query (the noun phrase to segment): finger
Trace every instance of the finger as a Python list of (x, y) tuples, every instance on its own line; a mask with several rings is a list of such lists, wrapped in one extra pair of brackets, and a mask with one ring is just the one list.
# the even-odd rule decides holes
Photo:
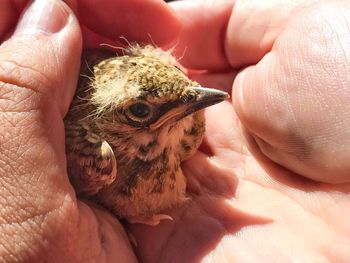
[[(16, 31), (12, 37), (2, 44), (0, 60), (1, 66), (0, 77), (3, 82), (14, 84), (44, 95), (54, 99), (54, 102), (59, 103), (58, 108), (63, 117), (67, 110), (74, 92), (80, 63), (81, 37), (78, 25), (72, 15), (68, 15), (68, 9), (63, 5), (53, 12), (64, 15), (59, 15), (57, 20), (52, 20), (48, 17), (43, 16), (36, 18), (33, 14), (41, 15), (41, 0), (29, 10), (29, 15), (23, 17), (21, 23), (17, 26)], [(74, 34), (69, 35), (65, 30), (74, 30)], [(50, 4), (56, 1), (50, 0)], [(35, 9), (38, 5), (38, 11)]]
[[(45, 246), (46, 242), (63, 245), (65, 237), (63, 231), (59, 230), (67, 218), (67, 214), (71, 215), (76, 208), (74, 193), (65, 174), (64, 143), (62, 117), (68, 106), (69, 98), (73, 92), (79, 67), (79, 62), (81, 39), (78, 23), (66, 6), (56, 1), (35, 1), (24, 14), (14, 34), (0, 46), (0, 132), (1, 136), (0, 159), (0, 211), (0, 230), (2, 237), (2, 246), (6, 246), (6, 252), (1, 255), (7, 262), (13, 254), (17, 261), (42, 261), (49, 253), (56, 254), (53, 246)], [(30, 247), (32, 252), (28, 251)]]
[(350, 8), (342, 1), (341, 9), (336, 5), (323, 5), (306, 9), (297, 15), (280, 35), (272, 51), (266, 55), (256, 66), (250, 66), (237, 75), (233, 87), (233, 98), (236, 111), (244, 125), (253, 137), (260, 151), (270, 159), (296, 173), (317, 181), (332, 183), (342, 183), (350, 181), (349, 172), (350, 166), (348, 160), (350, 154), (349, 147), (349, 114), (348, 107), (350, 99), (349, 95), (348, 66), (350, 55), (347, 51), (349, 30), (346, 22)]
[(106, 226), (107, 222), (83, 205), (76, 201), (75, 194), (68, 180), (65, 165), (63, 115), (67, 110), (77, 79), (80, 61), (81, 45), (82, 40), (78, 23), (71, 11), (63, 2), (54, 0), (34, 1), (24, 14), (13, 36), (0, 46), (0, 211), (1, 259), (7, 262), (17, 261), (44, 262), (53, 259), (58, 262), (75, 262), (85, 258), (91, 258), (98, 262), (110, 256), (110, 242), (118, 241), (105, 235), (106, 229), (117, 229)]
[(80, 23), (93, 32), (101, 36), (101, 39), (93, 39), (96, 41), (85, 43), (90, 47), (99, 46), (106, 38), (113, 41), (120, 41), (120, 37), (124, 37), (130, 42), (135, 41), (140, 43), (147, 42), (145, 43), (155, 42), (155, 44), (160, 46), (174, 40), (179, 32), (181, 26), (173, 11), (169, 8), (165, 2), (160, 0), (148, 0), (144, 1), (132, 0), (113, 1), (109, 0), (99, 0), (77, 1), (71, 0), (67, 2), (77, 11)]
[(285, 1), (275, 0), (253, 0), (251, 1), (237, 0), (234, 7), (233, 12), (229, 20), (227, 27), (225, 39), (225, 49), (227, 58), (230, 64), (231, 65), (236, 68), (257, 63), (266, 53), (270, 51), (274, 44), (276, 39), (289, 20), (291, 15), (299, 9), (305, 8), (302, 3), (306, 0), (289, 0)]
[(182, 57), (181, 62), (186, 68), (201, 69), (219, 70), (228, 68), (229, 66), (224, 47), (224, 42), (227, 24), (233, 8), (233, 0), (228, 1), (224, 0), (216, 1), (214, 6), (212, 1), (208, 0), (202, 1), (188, 0), (190, 1), (176, 1), (169, 4), (174, 10), (182, 23), (183, 27), (176, 42), (176, 57)]
[(183, 24), (183, 29), (179, 36), (177, 48), (178, 56), (184, 55), (182, 62), (186, 67), (200, 69), (220, 70), (229, 67), (240, 68), (246, 65), (254, 64), (260, 60), (267, 52), (271, 50), (276, 38), (281, 31), (296, 7), (300, 5), (301, 0), (296, 1), (260, 0), (246, 1), (242, 0), (220, 1), (215, 2), (214, 6), (211, 0), (201, 1), (189, 0), (191, 1), (178, 1), (171, 4)]

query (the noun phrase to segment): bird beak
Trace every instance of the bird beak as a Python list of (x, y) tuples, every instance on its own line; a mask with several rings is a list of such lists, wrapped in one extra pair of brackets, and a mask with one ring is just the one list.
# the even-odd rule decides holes
[(230, 97), (228, 93), (215, 89), (206, 88), (202, 87), (191, 87), (192, 90), (197, 94), (195, 99), (192, 101), (187, 103), (185, 107), (185, 110), (182, 115), (182, 118), (188, 115), (205, 108), (216, 104), (221, 102)]
[(191, 87), (192, 91), (196, 94), (192, 101), (186, 101), (180, 100), (176, 102), (172, 105), (173, 104), (165, 104), (166, 106), (165, 114), (156, 122), (150, 125), (150, 129), (154, 129), (158, 128), (168, 121), (178, 121), (189, 115), (207, 107), (214, 105), (223, 101), (229, 97), (228, 93), (219, 90), (201, 87)]

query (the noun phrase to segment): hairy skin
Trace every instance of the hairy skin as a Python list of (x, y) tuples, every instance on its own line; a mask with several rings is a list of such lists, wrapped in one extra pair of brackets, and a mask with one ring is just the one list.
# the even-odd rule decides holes
[[(207, 110), (207, 142), (198, 153), (183, 166), (189, 185), (188, 192), (193, 196), (187, 207), (169, 212), (175, 220), (155, 227), (134, 225), (129, 228), (139, 245), (134, 250), (141, 262), (177, 262), (181, 261), (242, 262), (248, 259), (256, 262), (349, 262), (349, 177), (347, 144), (349, 140), (348, 129), (349, 81), (347, 77), (349, 69), (348, 43), (349, 1), (265, 1), (225, 1), (216, 4), (215, 13), (211, 13), (213, 6), (204, 1), (198, 9), (188, 1), (173, 4), (183, 26), (178, 41), (177, 50), (182, 56), (185, 46), (187, 50), (182, 62), (187, 68), (208, 68), (216, 73), (194, 78), (202, 84), (230, 90), (233, 79), (237, 73), (233, 86), (233, 104), (224, 103)], [(9, 41), (0, 48), (0, 80), (28, 88), (23, 89), (1, 83), (0, 107), (1, 111), (1, 142), (0, 158), (7, 166), (1, 165), (0, 209), (1, 259), (32, 259), (38, 262), (53, 258), (67, 262), (81, 261), (112, 262), (119, 258), (121, 262), (135, 262), (136, 260), (119, 223), (109, 214), (88, 203), (75, 200), (73, 190), (69, 185), (64, 163), (63, 118), (73, 94), (79, 62), (79, 48), (59, 58), (47, 57), (57, 46), (48, 35), (34, 38), (28, 37)], [(101, 42), (113, 43), (114, 33), (105, 31), (112, 30), (115, 16), (107, 16), (111, 6), (134, 1), (90, 1), (92, 8), (98, 6), (101, 13), (96, 14), (102, 23), (89, 30), (83, 22), (84, 46), (95, 46)], [(6, 16), (0, 16), (2, 41), (18, 19), (18, 9), (9, 8)], [(67, 33), (68, 38), (59, 39), (67, 45), (79, 46), (80, 37), (75, 23), (74, 30)], [(85, 3), (71, 0), (70, 4), (76, 11), (81, 22), (88, 17), (84, 10)], [(64, 72), (70, 64), (75, 77), (68, 75), (65, 83), (52, 72)], [(178, 21), (165, 10), (164, 15), (172, 25), (180, 25)], [(339, 171), (331, 172), (321, 167), (327, 164), (331, 167), (340, 167)], [(7, 1), (0, 1), (0, 11), (5, 10)], [(36, 92), (39, 85), (48, 95)], [(38, 67), (39, 63), (44, 61), (49, 67)], [(249, 65), (248, 69), (238, 72), (243, 65)], [(292, 154), (287, 158), (280, 158), (287, 152)], [(302, 153), (309, 149), (307, 159)], [(14, 247), (14, 239), (21, 245)], [(290, 137), (291, 131), (299, 136)]]

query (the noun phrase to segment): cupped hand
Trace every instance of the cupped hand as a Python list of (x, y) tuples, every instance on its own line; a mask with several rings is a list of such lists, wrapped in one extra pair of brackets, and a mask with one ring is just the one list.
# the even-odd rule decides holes
[[(150, 41), (150, 33), (154, 42), (164, 44), (172, 40), (179, 30), (180, 23), (163, 1), (69, 1), (69, 5), (73, 8), (78, 16), (81, 26), (70, 8), (63, 1), (49, 0), (39, 0), (31, 4), (24, 0), (6, 0), (0, 2), (0, 190), (0, 262), (137, 262), (122, 225), (111, 215), (102, 209), (76, 199), (75, 192), (69, 182), (66, 170), (63, 118), (67, 111), (74, 92), (79, 74), (80, 59), (83, 40), (80, 28), (83, 28), (84, 46), (95, 47), (109, 39), (112, 44), (122, 35), (130, 41)], [(155, 14), (159, 15), (160, 21), (169, 31), (161, 32), (160, 24), (148, 22)], [(139, 21), (143, 22), (139, 28)], [(129, 22), (128, 18), (135, 19)], [(90, 21), (96, 21), (96, 25)]]
[(349, 211), (350, 206), (349, 144), (349, 107), (350, 95), (349, 82), (350, 42), (349, 21), (350, 4), (346, 1), (251, 1), (182, 1), (171, 4), (184, 25), (177, 42), (176, 49), (183, 65), (192, 70), (201, 70), (201, 74), (192, 76), (204, 85), (232, 91), (232, 100), (207, 109), (207, 137), (201, 151), (184, 165), (189, 184), (188, 192), (192, 199), (188, 205), (174, 212), (175, 221), (164, 224), (157, 228), (133, 226), (134, 234), (139, 240), (138, 254), (148, 262), (344, 262), (350, 261), (349, 245), (350, 239)]

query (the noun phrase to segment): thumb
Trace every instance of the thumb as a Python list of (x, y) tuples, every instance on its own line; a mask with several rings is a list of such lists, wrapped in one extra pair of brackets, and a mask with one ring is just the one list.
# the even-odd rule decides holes
[[(248, 67), (239, 73), (234, 81), (233, 92), (234, 105), (238, 116), (252, 137), (261, 153), (274, 162), (298, 174), (319, 182), (336, 183), (350, 183), (349, 171), (350, 167), (349, 158), (349, 114), (348, 63), (350, 56), (343, 51), (348, 43), (344, 40), (349, 35), (347, 26), (341, 22), (347, 17), (336, 16), (330, 10), (330, 5), (325, 8), (305, 11), (293, 21), (294, 23), (281, 34), (272, 51), (266, 54), (256, 65)], [(327, 26), (332, 29), (332, 33), (319, 29)], [(337, 5), (332, 11), (337, 12)], [(337, 38), (338, 33), (343, 37)], [(317, 50), (314, 43), (318, 43)]]
[[(12, 262), (16, 256), (16, 261), (43, 261), (44, 255), (56, 253), (47, 250), (58, 248), (66, 246), (67, 240), (65, 231), (70, 231), (74, 241), (74, 222), (77, 222), (75, 197), (66, 175), (65, 166), (63, 116), (67, 110), (73, 93), (78, 73), (82, 41), (78, 23), (71, 12), (63, 2), (51, 0), (34, 1), (24, 13), (13, 35), (0, 46), (0, 231), (2, 239), (3, 252), (1, 258)], [(48, 244), (57, 244), (57, 246), (48, 246)]]
[(249, 136), (252, 138), (255, 145), (264, 155), (273, 161), (296, 172), (294, 165), (298, 168), (302, 167), (300, 163), (296, 164), (293, 160), (302, 162), (303, 158), (308, 152), (301, 138), (297, 135), (298, 127), (295, 121), (294, 110), (288, 92), (282, 87), (288, 87), (288, 84), (283, 82), (288, 78), (278, 66), (278, 59), (272, 52), (263, 57), (261, 61), (256, 65), (248, 67), (237, 74), (233, 86), (233, 102), (235, 109)]
[(2, 44), (0, 51), (0, 61), (1, 65), (0, 74), (0, 79), (4, 82), (10, 83), (39, 93), (49, 97), (59, 104), (58, 108), (62, 115), (68, 108), (71, 98), (74, 93), (77, 80), (77, 74), (79, 70), (82, 40), (79, 26), (74, 16), (69, 8), (64, 4), (54, 0), (45, 1), (43, 0), (36, 0), (23, 15), (14, 33), (11, 38)]
[(82, 39), (78, 22), (72, 12), (62, 0), (36, 0), (31, 4), (22, 17), (12, 37), (0, 46), (0, 231), (1, 241), (0, 258), (7, 262), (45, 262), (49, 260), (55, 262), (78, 262), (84, 257), (98, 262), (112, 260), (118, 257), (124, 262), (135, 262), (134, 256), (121, 226), (111, 215), (97, 208), (90, 209), (87, 205), (76, 200), (75, 193), (69, 182), (66, 169), (63, 117), (67, 110), (76, 85), (80, 62)]

